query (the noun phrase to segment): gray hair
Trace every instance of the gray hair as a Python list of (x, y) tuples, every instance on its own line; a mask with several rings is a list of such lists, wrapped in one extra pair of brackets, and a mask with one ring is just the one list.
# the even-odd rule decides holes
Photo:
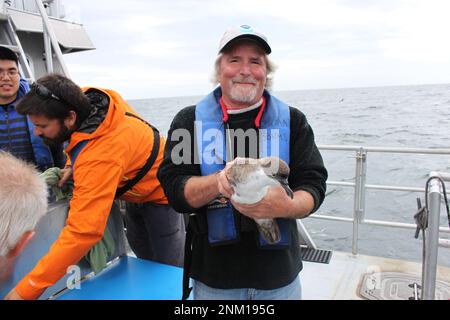
[(45, 181), (39, 177), (39, 172), (31, 165), (24, 162), (5, 152), (0, 151), (0, 256), (6, 256), (11, 249), (15, 246), (25, 232), (33, 230), (40, 219), (46, 214), (47, 208), (47, 187)]
[[(272, 89), (273, 83), (273, 77), (277, 67), (275, 63), (269, 59), (268, 55), (264, 55), (264, 59), (266, 64), (266, 68), (267, 70), (265, 88), (270, 91)], [(223, 53), (219, 53), (219, 54), (216, 59), (214, 65), (214, 71), (212, 76), (211, 77), (211, 82), (215, 85), (219, 84), (219, 80), (220, 66), (221, 60), (223, 57)]]

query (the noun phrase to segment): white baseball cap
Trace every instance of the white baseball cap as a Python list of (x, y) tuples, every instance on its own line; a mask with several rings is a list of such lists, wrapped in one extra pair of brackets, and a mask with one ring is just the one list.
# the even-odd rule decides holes
[(267, 37), (253, 28), (252, 26), (246, 25), (240, 25), (242, 26), (232, 28), (226, 31), (222, 37), (220, 43), (218, 52), (220, 53), (230, 44), (236, 40), (241, 39), (249, 39), (258, 42), (267, 54), (271, 54), (271, 49), (268, 43)]

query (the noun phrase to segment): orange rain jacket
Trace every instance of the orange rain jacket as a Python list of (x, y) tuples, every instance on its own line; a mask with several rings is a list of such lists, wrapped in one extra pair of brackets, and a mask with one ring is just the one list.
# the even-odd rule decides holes
[[(74, 190), (66, 223), (58, 239), (54, 242), (49, 251), (37, 264), (34, 269), (19, 282), (15, 288), (17, 293), (24, 299), (36, 299), (50, 286), (64, 276), (68, 267), (77, 264), (82, 257), (102, 238), (115, 195), (116, 189), (125, 184), (126, 180), (133, 178), (144, 165), (150, 154), (153, 147), (153, 132), (149, 126), (142, 121), (133, 117), (125, 116), (125, 112), (136, 113), (122, 98), (119, 94), (111, 90), (97, 89), (108, 95), (110, 100), (108, 111), (105, 118), (98, 128), (91, 134), (76, 132), (72, 134), (69, 145), (66, 149), (67, 155), (80, 141), (89, 139), (89, 141), (79, 154), (73, 168)], [(134, 203), (153, 202), (160, 204), (168, 204), (167, 199), (156, 175), (159, 166), (163, 158), (165, 140), (161, 137), (160, 147), (157, 159), (147, 175), (130, 190), (120, 198)], [(84, 92), (95, 88), (83, 88)]]

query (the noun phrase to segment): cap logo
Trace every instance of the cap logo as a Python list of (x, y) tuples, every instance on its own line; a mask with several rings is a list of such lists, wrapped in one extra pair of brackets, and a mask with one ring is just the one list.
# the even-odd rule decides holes
[(243, 33), (254, 33), (254, 31), (252, 27), (248, 25), (241, 25), (240, 27), (240, 31)]

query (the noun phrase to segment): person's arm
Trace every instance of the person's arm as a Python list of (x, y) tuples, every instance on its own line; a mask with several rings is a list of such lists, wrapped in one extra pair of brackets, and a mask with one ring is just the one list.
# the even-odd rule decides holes
[(24, 300), (16, 291), (14, 287), (4, 298), (4, 300)]
[(290, 161), (289, 165), (290, 169), (290, 174), (288, 179), (289, 185), (295, 193), (302, 191), (302, 195), (299, 201), (305, 202), (309, 196), (312, 197), (313, 205), (308, 215), (314, 213), (321, 205), (325, 197), (326, 189), (326, 181), (328, 177), (328, 173), (326, 169), (320, 152), (316, 144), (313, 130), (309, 124), (304, 114), (297, 109), (291, 107), (291, 126)]
[(200, 208), (206, 205), (216, 198), (221, 195), (227, 198), (231, 198), (233, 191), (226, 176), (226, 172), (233, 162), (227, 164), (226, 168), (212, 175), (201, 177), (192, 177), (187, 180), (184, 189), (184, 197), (189, 205), (194, 208)]
[(201, 177), (192, 177), (187, 180), (184, 189), (184, 196), (188, 204), (193, 208), (197, 209), (202, 207), (208, 204), (220, 194), (218, 184), (217, 174), (212, 174), (212, 175)]
[(90, 152), (86, 154), (80, 153), (76, 163), (74, 179), (75, 180), (74, 193), (65, 227), (46, 255), (42, 257), (33, 270), (22, 279), (15, 287), (15, 292), (22, 298), (28, 300), (36, 299), (44, 292), (46, 288), (52, 285), (65, 275), (69, 266), (76, 265), (79, 261), (102, 237), (115, 195), (116, 189), (123, 171), (122, 167), (110, 157), (104, 160), (92, 159)]

